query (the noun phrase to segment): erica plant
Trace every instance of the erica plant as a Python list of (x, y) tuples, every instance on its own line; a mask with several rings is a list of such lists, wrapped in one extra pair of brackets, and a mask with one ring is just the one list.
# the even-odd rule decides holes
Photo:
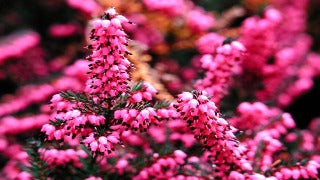
[[(246, 0), (241, 4), (246, 8), (236, 7), (220, 12), (205, 11), (206, 3), (186, 0), (173, 1), (165, 0), (121, 1), (69, 0), (64, 2), (46, 2), (41, 6), (63, 10), (67, 4), (72, 22), (54, 22), (46, 27), (46, 32), (38, 33), (32, 30), (14, 32), (0, 40), (0, 80), (7, 81), (17, 86), (15, 94), (3, 95), (0, 105), (0, 158), (1, 166), (0, 179), (30, 180), (35, 179), (83, 179), (87, 180), (122, 179), (147, 180), (151, 179), (190, 180), (203, 180), (208, 179), (235, 180), (318, 179), (320, 167), (320, 119), (314, 117), (306, 130), (299, 127), (291, 114), (283, 109), (314, 85), (313, 78), (320, 75), (320, 56), (310, 51), (311, 39), (305, 32), (308, 1), (289, 0), (275, 1), (256, 1)], [(4, 44), (11, 40), (11, 44)]]

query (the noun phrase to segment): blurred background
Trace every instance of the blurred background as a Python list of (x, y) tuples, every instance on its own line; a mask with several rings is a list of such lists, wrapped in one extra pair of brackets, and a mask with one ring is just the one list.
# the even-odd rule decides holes
[[(118, 6), (119, 10), (128, 13), (138, 11), (142, 3), (134, 0), (122, 1), (110, 1), (102, 0), (94, 1), (101, 6), (94, 4), (88, 4), (87, 9), (77, 6), (76, 1), (68, 0), (48, 0), (44, 1), (38, 0), (0, 0), (0, 7), (0, 91), (1, 101), (6, 101), (22, 87), (31, 84), (39, 84), (52, 81), (61, 75), (64, 67), (72, 64), (75, 60), (85, 58), (87, 51), (83, 48), (86, 44), (86, 28), (89, 20), (93, 17), (97, 16), (98, 11), (93, 14), (94, 9), (104, 8), (112, 6)], [(194, 0), (193, 2), (208, 11), (214, 12), (216, 16), (220, 16), (226, 11), (236, 7), (245, 10), (240, 12), (234, 11), (235, 15), (225, 30), (230, 34), (237, 29), (245, 18), (255, 14), (259, 14), (265, 6), (269, 4), (268, 0)], [(319, 105), (320, 97), (320, 79), (316, 77), (314, 87), (308, 92), (299, 97), (288, 107), (284, 109), (290, 112), (298, 123), (300, 127), (305, 127), (311, 119), (320, 115)], [(320, 52), (320, 0), (310, 0), (310, 5), (308, 9), (307, 28), (307, 33), (311, 35), (313, 39), (312, 51)], [(190, 55), (194, 55), (195, 51), (191, 49), (187, 51), (176, 50), (167, 55), (172, 59), (176, 60), (183, 67), (189, 66), (190, 62)], [(147, 53), (153, 55), (153, 59), (150, 64), (154, 67), (160, 54), (166, 53), (166, 49), (160, 44)], [(23, 111), (13, 112), (18, 114), (29, 113), (38, 111), (39, 103), (33, 103)], [(167, 34), (166, 39), (169, 42), (175, 41), (175, 34)], [(30, 44), (19, 44), (19, 39), (27, 38), (28, 34), (30, 39), (25, 41)], [(181, 90), (175, 90), (174, 83), (170, 83), (172, 95)], [(17, 41), (17, 45), (6, 47), (11, 41)], [(50, 95), (46, 98), (42, 98), (41, 102), (48, 102)], [(162, 20), (158, 17), (157, 22)], [(189, 46), (185, 44), (181, 46)]]

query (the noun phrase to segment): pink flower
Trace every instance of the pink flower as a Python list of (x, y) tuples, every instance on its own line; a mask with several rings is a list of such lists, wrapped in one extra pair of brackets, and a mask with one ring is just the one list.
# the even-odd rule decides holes
[(108, 142), (107, 138), (103, 136), (101, 136), (100, 138), (99, 136), (98, 142), (103, 145), (106, 145)]
[(144, 0), (143, 2), (149, 10), (154, 11), (159, 11), (164, 13), (170, 16), (176, 16), (182, 14), (182, 13), (185, 8), (185, 2), (182, 0), (170, 1), (172, 0), (163, 0), (159, 1), (153, 0)]
[(242, 174), (238, 172), (234, 171), (232, 171), (229, 176), (229, 179), (232, 180), (244, 180), (245, 178), (246, 177)]
[(137, 93), (133, 95), (132, 98), (133, 98), (135, 102), (141, 102), (142, 101), (142, 97), (141, 93)]
[(96, 151), (98, 147), (98, 143), (95, 141), (94, 141), (90, 143), (90, 147), (91, 151)]
[(197, 40), (196, 45), (196, 46), (198, 50), (201, 54), (211, 54), (215, 53), (217, 47), (221, 46), (225, 38), (215, 33), (208, 33)]
[(212, 14), (206, 13), (203, 9), (199, 8), (194, 8), (194, 9), (188, 12), (185, 18), (186, 18), (186, 23), (187, 25), (192, 31), (197, 32), (203, 32), (208, 30), (214, 26), (215, 24), (215, 19), (214, 19)]
[(115, 167), (116, 167), (120, 174), (123, 174), (125, 169), (128, 167), (129, 162), (127, 160), (123, 159), (122, 159), (118, 161)]
[(86, 180), (104, 180), (100, 177), (91, 176), (85, 179)]
[[(222, 174), (216, 176), (222, 176), (226, 173), (224, 167), (230, 165), (226, 165), (222, 159), (227, 159), (227, 161), (240, 169), (247, 171), (251, 171), (252, 169), (250, 164), (246, 162), (245, 157), (241, 154), (246, 148), (240, 148), (239, 144), (232, 131), (233, 127), (223, 119), (219, 117), (218, 113), (215, 111), (217, 110), (213, 102), (208, 99), (210, 98), (205, 98), (206, 92), (195, 92), (189, 93), (185, 92), (179, 95), (177, 102), (174, 106), (180, 114), (183, 119), (187, 122), (190, 129), (194, 134), (196, 139), (209, 149), (212, 157), (215, 159), (214, 162), (217, 167), (217, 171)], [(202, 108), (201, 109), (206, 109), (205, 111), (201, 110), (199, 112), (198, 108), (199, 103)], [(224, 153), (216, 153), (222, 151)], [(246, 167), (241, 165), (246, 164)], [(203, 106), (207, 106), (206, 108)]]
[(294, 128), (295, 127), (295, 123), (290, 114), (288, 113), (284, 113), (282, 116), (282, 120), (284, 124), (287, 128)]
[[(239, 62), (242, 56), (246, 49), (244, 47), (240, 42), (234, 41), (229, 44), (223, 44), (218, 38), (214, 40), (214, 49), (210, 50), (212, 54), (206, 54), (202, 56), (200, 60), (201, 66), (205, 70), (205, 77), (197, 81), (194, 87), (200, 91), (205, 91), (212, 96), (213, 94), (214, 102), (219, 103), (222, 97), (227, 93), (227, 89), (230, 83), (230, 80), (233, 75), (239, 73)], [(210, 34), (210, 36), (217, 36), (216, 34)], [(199, 40), (200, 46), (203, 43)], [(212, 47), (211, 43), (209, 47)], [(206, 49), (202, 51), (207, 51)]]

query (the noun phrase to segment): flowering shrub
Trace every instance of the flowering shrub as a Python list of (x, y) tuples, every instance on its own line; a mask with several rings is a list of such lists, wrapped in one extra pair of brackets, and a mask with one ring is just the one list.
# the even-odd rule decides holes
[(307, 129), (300, 128), (290, 113), (284, 110), (298, 97), (312, 88), (315, 78), (320, 75), (320, 56), (311, 50), (311, 37), (305, 33), (308, 1), (291, 0), (273, 1), (259, 1), (245, 0), (243, 7), (232, 8), (221, 13), (206, 11), (200, 2), (185, 0), (173, 1), (133, 0), (123, 1), (68, 0), (38, 3), (45, 8), (68, 9), (71, 17), (79, 17), (67, 22), (53, 22), (47, 26), (45, 35), (34, 30), (17, 31), (0, 39), (0, 80), (16, 86), (15, 92), (3, 93), (0, 105), (0, 145), (1, 179), (82, 179), (91, 180), (114, 179), (170, 179), (174, 180), (213, 179), (255, 180), (266, 179), (318, 179), (320, 167), (320, 119), (314, 118)]

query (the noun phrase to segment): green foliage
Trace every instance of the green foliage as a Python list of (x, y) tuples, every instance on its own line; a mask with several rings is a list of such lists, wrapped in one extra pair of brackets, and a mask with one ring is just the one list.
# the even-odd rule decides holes
[(153, 108), (158, 109), (164, 108), (168, 107), (171, 103), (170, 101), (162, 100), (157, 102), (156, 102), (154, 106), (153, 107)]
[(200, 5), (205, 9), (209, 11), (213, 11), (212, 10), (216, 11), (220, 13), (227, 9), (233, 7), (231, 6), (239, 5), (241, 4), (243, 0), (211, 0), (201, 0), (197, 2)]
[(89, 113), (104, 114), (102, 113), (106, 111), (106, 109), (100, 105), (96, 103), (89, 97), (84, 93), (80, 93), (69, 91), (65, 91), (67, 92), (60, 92), (60, 96), (65, 99), (72, 102), (76, 103), (77, 102), (81, 102), (83, 106), (83, 108), (77, 108), (82, 112)]
[(263, 140), (260, 140), (260, 141), (257, 148), (255, 152), (254, 158), (253, 167), (255, 171), (255, 172), (259, 172), (260, 171), (259, 167), (258, 162), (262, 156), (262, 154), (265, 148), (265, 144)]
[(141, 90), (143, 86), (143, 82), (141, 81), (133, 85), (132, 90), (131, 88), (131, 92), (133, 92)]
[(223, 41), (223, 45), (228, 44), (230, 44), (233, 40), (233, 38), (232, 37), (228, 37)]
[(26, 149), (27, 154), (28, 153), (30, 160), (30, 166), (23, 166), (22, 164), (21, 168), (26, 171), (33, 175), (34, 178), (40, 180), (46, 180), (50, 175), (52, 173), (48, 167), (47, 163), (42, 160), (41, 161), (40, 155), (38, 151), (43, 145), (41, 141), (32, 139), (34, 140), (29, 141), (28, 146)]
[(81, 149), (85, 151), (87, 155), (87, 157), (85, 158), (79, 157), (80, 161), (83, 165), (83, 167), (80, 172), (85, 176), (88, 176), (86, 177), (97, 175), (99, 171), (99, 165), (97, 162), (96, 164), (97, 156), (93, 157), (89, 150), (84, 146), (81, 146)]
[(59, 127), (66, 123), (66, 120), (61, 119), (57, 118), (55, 118), (56, 120), (55, 121), (51, 120), (50, 119), (50, 124), (56, 127)]
[(114, 110), (123, 108), (127, 105), (127, 101), (129, 96), (127, 93), (125, 93), (121, 95), (120, 96), (118, 100), (117, 102), (116, 100), (116, 104), (111, 108)]

